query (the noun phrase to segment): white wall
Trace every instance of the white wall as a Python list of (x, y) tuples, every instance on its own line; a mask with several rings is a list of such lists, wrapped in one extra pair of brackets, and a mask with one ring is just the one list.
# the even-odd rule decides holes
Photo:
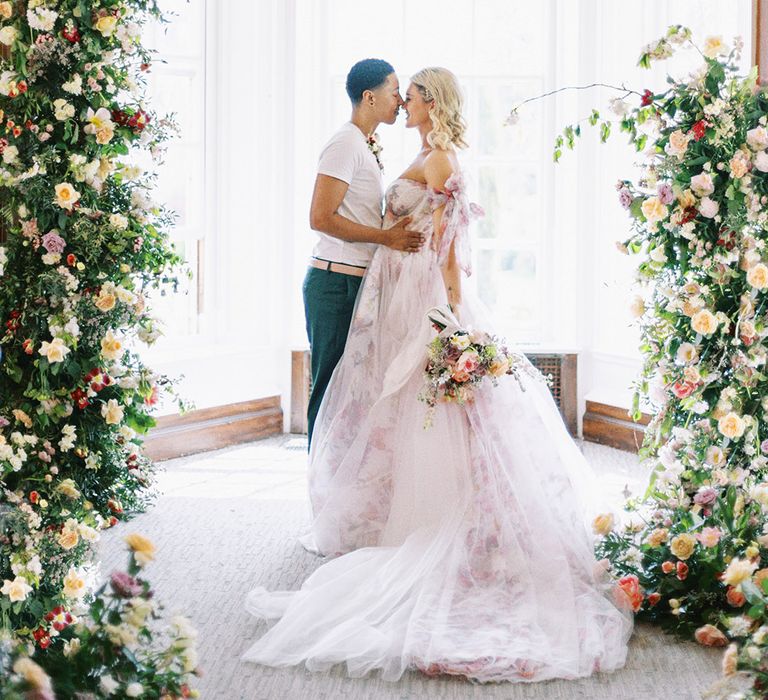
[[(208, 0), (206, 27), (206, 210), (204, 307), (197, 334), (165, 338), (147, 357), (158, 370), (187, 376), (181, 391), (203, 407), (280, 393), (288, 416), (290, 350), (306, 345), (300, 287), (314, 238), (308, 226), (308, 210), (318, 149), (346, 115), (340, 79), (350, 56), (390, 55), (405, 76), (422, 65), (482, 65), (482, 56), (470, 55), (461, 39), (462, 18), (426, 10), (422, 20), (415, 22), (416, 5), (404, 1), (385, 4), (365, 0)], [(541, 344), (580, 352), (580, 396), (626, 404), (630, 384), (640, 367), (636, 331), (629, 326), (628, 304), (634, 260), (618, 254), (613, 243), (627, 236), (628, 218), (615, 199), (615, 179), (633, 177), (633, 155), (618, 133), (603, 147), (589, 129), (575, 153), (567, 153), (559, 165), (552, 165), (549, 145), (561, 127), (588, 114), (593, 105), (607, 111), (608, 91), (561, 93), (544, 104), (542, 128), (548, 136), (540, 154), (549, 187), (542, 238)], [(662, 87), (667, 64), (651, 72), (635, 68), (641, 46), (662, 35), (669, 23), (686, 23), (698, 34), (743, 34), (749, 55), (750, 0), (669, 0), (631, 5), (607, 0), (553, 1), (541, 59), (549, 63), (546, 89), (595, 81), (645, 87)], [(381, 130), (388, 160), (385, 175), (393, 179), (414, 148), (414, 138), (399, 126)], [(371, 34), (349, 34), (338, 24), (347, 12), (370, 18)], [(510, 61), (534, 45), (503, 47)], [(455, 35), (455, 40), (437, 42), (430, 37)]]

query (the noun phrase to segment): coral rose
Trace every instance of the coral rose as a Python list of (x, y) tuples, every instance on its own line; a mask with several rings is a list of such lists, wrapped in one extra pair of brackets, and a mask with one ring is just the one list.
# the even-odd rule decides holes
[(711, 647), (719, 647), (728, 645), (728, 640), (725, 634), (712, 624), (706, 624), (695, 631), (695, 639), (700, 645)]
[(639, 610), (643, 601), (643, 591), (639, 584), (637, 576), (633, 575), (629, 575), (621, 578), (618, 582), (618, 590), (625, 595), (619, 597), (619, 600), (624, 600), (631, 608), (635, 613)]

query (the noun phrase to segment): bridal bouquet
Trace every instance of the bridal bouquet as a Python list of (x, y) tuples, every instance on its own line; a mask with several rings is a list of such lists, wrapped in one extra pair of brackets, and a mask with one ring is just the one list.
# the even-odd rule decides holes
[(495, 386), (501, 376), (511, 375), (519, 381), (521, 372), (526, 372), (532, 376), (541, 377), (537, 370), (521, 355), (509, 351), (501, 340), (484, 332), (462, 328), (458, 320), (448, 307), (432, 308), (427, 315), (438, 335), (427, 347), (428, 358), (424, 374), (425, 385), (418, 398), (428, 405), (424, 428), (431, 427), (435, 406), (441, 401), (463, 404), (472, 400), (475, 386), (487, 379)]

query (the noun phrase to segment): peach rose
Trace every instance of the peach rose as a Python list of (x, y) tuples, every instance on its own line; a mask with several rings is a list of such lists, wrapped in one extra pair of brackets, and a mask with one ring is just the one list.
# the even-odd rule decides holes
[(0, 18), (5, 19), (9, 19), (12, 14), (12, 3), (8, 1), (0, 2)]
[(715, 315), (707, 309), (702, 309), (695, 313), (691, 319), (691, 324), (692, 328), (696, 333), (707, 336), (711, 335), (716, 332), (718, 325)]
[(730, 439), (739, 438), (744, 434), (746, 427), (746, 423), (739, 415), (734, 412), (729, 412), (718, 420), (718, 428), (719, 432)]
[(728, 647), (723, 655), (722, 666), (723, 675), (727, 676), (736, 674), (738, 657), (738, 645), (735, 643), (731, 643)]
[(696, 201), (695, 195), (693, 193), (690, 189), (687, 189), (678, 195), (678, 201), (680, 205), (683, 209), (689, 208), (695, 205)]
[(109, 292), (102, 292), (94, 301), (94, 303), (98, 309), (104, 312), (107, 312), (113, 309), (116, 303), (117, 299), (116, 295)]
[(747, 281), (753, 288), (761, 290), (768, 287), (768, 266), (761, 262), (751, 266), (747, 272)]
[(673, 573), (671, 572), (675, 571), (675, 566), (673, 562), (669, 561), (664, 561), (662, 564), (661, 568), (663, 572), (663, 573), (668, 574)]
[(668, 154), (675, 156), (682, 160), (688, 147), (691, 136), (685, 134), (682, 130), (678, 129), (670, 134), (666, 150)]
[(78, 531), (65, 527), (59, 535), (58, 540), (59, 544), (63, 549), (68, 550), (72, 549), (78, 544), (79, 536)]
[(659, 547), (667, 541), (669, 532), (666, 528), (657, 528), (650, 533), (646, 539), (647, 544), (652, 547)]
[(729, 165), (732, 177), (738, 179), (743, 178), (749, 170), (750, 162), (742, 151), (738, 151), (731, 159)]
[(728, 645), (728, 640), (725, 634), (712, 624), (706, 624), (695, 631), (695, 639), (700, 645), (711, 647), (719, 647)]
[(140, 567), (154, 559), (155, 553), (155, 546), (150, 540), (136, 533), (133, 533), (125, 537), (125, 541), (133, 551), (136, 562)]

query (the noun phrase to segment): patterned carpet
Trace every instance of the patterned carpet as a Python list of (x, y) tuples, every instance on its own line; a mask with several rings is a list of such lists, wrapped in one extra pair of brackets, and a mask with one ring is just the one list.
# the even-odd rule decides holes
[[(631, 644), (627, 666), (619, 672), (571, 682), (558, 681), (529, 685), (476, 686), (456, 679), (429, 679), (413, 672), (394, 685), (375, 678), (351, 679), (344, 675), (343, 666), (322, 674), (311, 674), (303, 668), (271, 669), (240, 663), (239, 656), (267, 627), (242, 611), (245, 593), (257, 583), (272, 589), (296, 589), (318, 564), (318, 559), (304, 551), (295, 541), (308, 516), (305, 488), (306, 453), (300, 438), (282, 437), (167, 463), (158, 480), (162, 493), (154, 509), (106, 533), (101, 542), (102, 570), (105, 574), (124, 565), (126, 559), (121, 538), (132, 531), (148, 535), (158, 547), (158, 559), (147, 570), (167, 613), (179, 612), (190, 616), (199, 632), (199, 652), (204, 675), (198, 684), (203, 698), (221, 700), (364, 700), (426, 698), (453, 700), (482, 698), (576, 700), (694, 700), (719, 676), (720, 654), (689, 643), (681, 643), (648, 626), (638, 626)], [(584, 453), (616, 494), (639, 480), (635, 456), (604, 447), (584, 443)]]

